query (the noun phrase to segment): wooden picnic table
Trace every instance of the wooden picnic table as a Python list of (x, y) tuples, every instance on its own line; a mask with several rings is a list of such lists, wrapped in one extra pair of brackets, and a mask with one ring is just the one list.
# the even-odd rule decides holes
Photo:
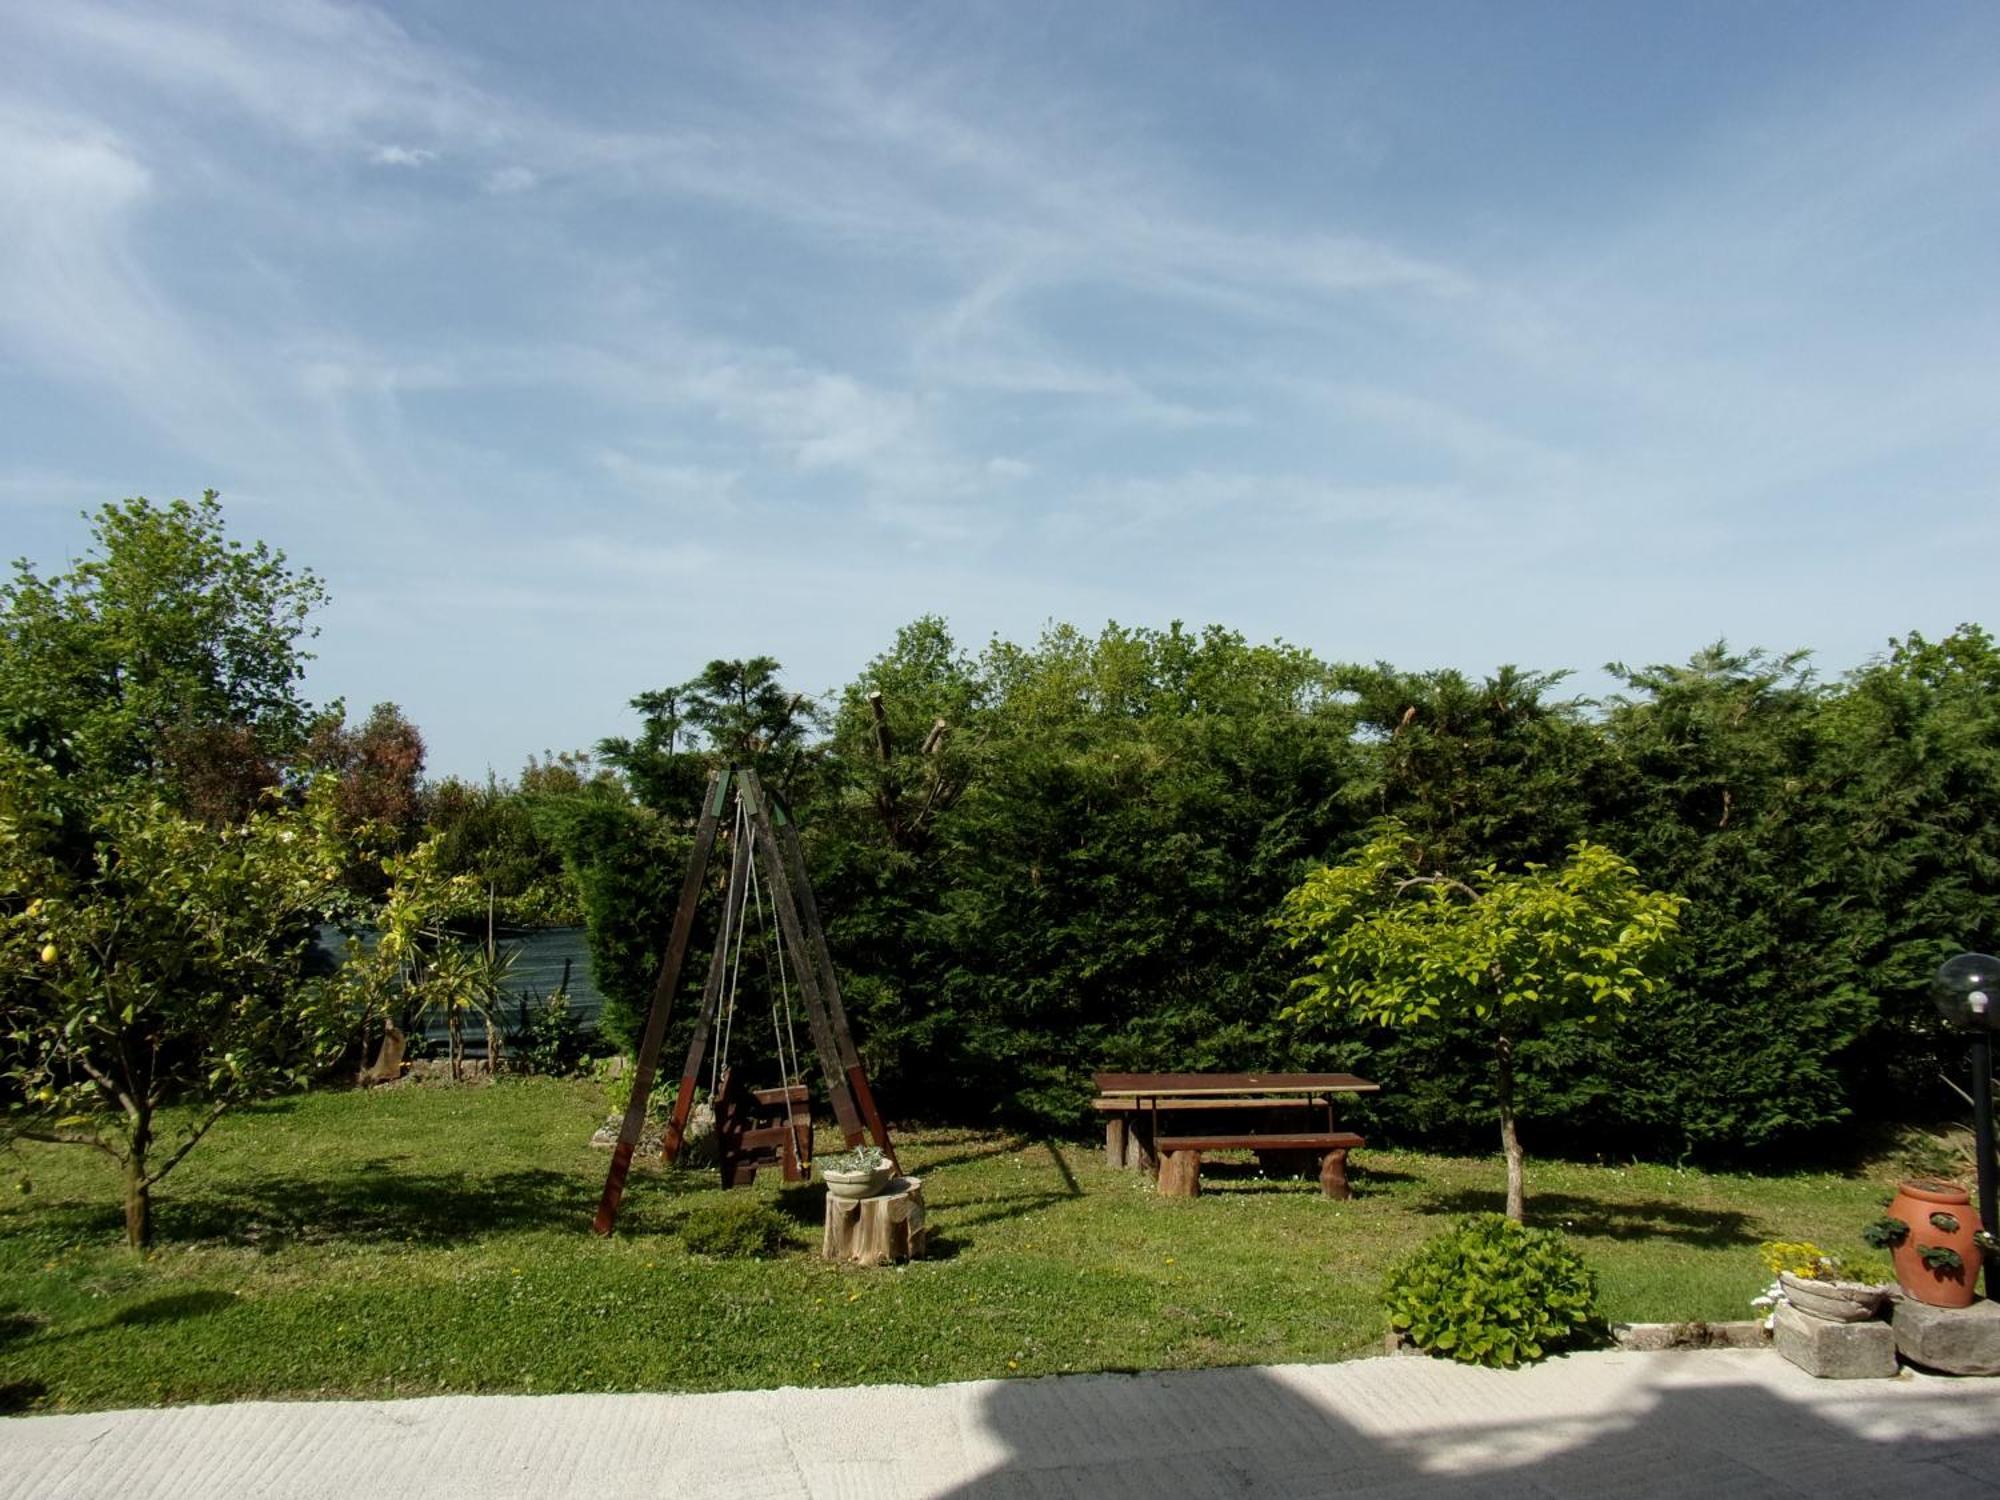
[(1111, 1165), (1158, 1172), (1163, 1194), (1196, 1195), (1203, 1152), (1249, 1148), (1270, 1169), (1316, 1160), (1323, 1189), (1329, 1197), (1348, 1197), (1345, 1167), (1347, 1151), (1364, 1143), (1359, 1135), (1335, 1129), (1334, 1104), (1338, 1095), (1378, 1091), (1380, 1086), (1350, 1073), (1094, 1073), (1099, 1094), (1094, 1107), (1106, 1117), (1106, 1160)]
[(1158, 1098), (1170, 1096), (1201, 1097), (1243, 1095), (1310, 1095), (1379, 1091), (1379, 1085), (1349, 1073), (1095, 1073), (1092, 1079), (1102, 1097)]

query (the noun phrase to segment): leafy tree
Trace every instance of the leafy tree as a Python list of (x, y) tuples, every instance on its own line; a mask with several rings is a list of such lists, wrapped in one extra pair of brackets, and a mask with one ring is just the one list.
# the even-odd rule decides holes
[(428, 830), (439, 842), (439, 868), (471, 877), (484, 899), (490, 898), (499, 921), (511, 926), (578, 925), (584, 923), (583, 909), (559, 848), (538, 810), (569, 798), (594, 794), (623, 799), (626, 795), (611, 773), (594, 768), (586, 756), (568, 755), (530, 760), (516, 784), (489, 778), (483, 784), (449, 778), (428, 788)]
[(453, 920), (485, 896), (474, 878), (442, 869), (439, 838), (433, 836), (405, 855), (381, 861), (391, 883), (376, 918), (380, 932), (373, 948), (350, 962), (343, 976), (356, 996), (369, 1003), (383, 1000), (421, 1020), (442, 1014), (447, 1026), (449, 1059), (454, 1080), (463, 1077), (463, 1027), (469, 1018), (483, 1022), (488, 1033), (489, 1060), (497, 1060), (494, 1011), (511, 955), (503, 954), (489, 937), (484, 945), (463, 940), (452, 928)]
[(626, 776), (641, 803), (676, 818), (697, 804), (709, 770), (718, 764), (752, 766), (766, 784), (795, 800), (809, 791), (801, 781), (813, 735), (823, 728), (822, 714), (809, 698), (786, 689), (779, 679), (780, 662), (761, 656), (738, 660), (713, 660), (695, 677), (675, 687), (639, 694), (630, 703), (644, 718), (638, 738), (613, 737), (600, 742), (597, 753)]
[[(1293, 1037), (1271, 1020), (1285, 977), (1264, 915), (1314, 858), (1353, 826), (1347, 794), (1361, 767), (1348, 711), (1333, 699), (1324, 666), (1296, 647), (1250, 645), (1234, 632), (1109, 628), (1094, 638), (1060, 626), (1027, 647), (997, 641), (975, 660), (960, 654), (935, 622), (918, 622), (845, 693), (827, 773), (841, 800), (803, 822), (835, 953), (873, 1075), (901, 1107), (942, 1112), (973, 1108), (1004, 1117), (1068, 1126), (1086, 1112), (1092, 1066), (1266, 1066), (1292, 1058)], [(946, 718), (948, 806), (919, 827), (930, 774), (919, 747), (937, 718)], [(897, 826), (881, 816), (882, 764), (866, 695), (879, 690), (891, 723)]]
[(1360, 731), (1374, 744), (1375, 782), (1371, 798), (1377, 815), (1396, 818), (1419, 845), (1427, 865), (1448, 873), (1555, 858), (1586, 831), (1590, 811), (1585, 789), (1600, 744), (1578, 701), (1552, 698), (1567, 672), (1529, 672), (1510, 665), (1477, 682), (1452, 669), (1411, 674), (1379, 663), (1337, 669), (1334, 681), (1353, 701)]
[(1857, 1013), (1874, 1018), (1867, 1045), (1834, 1054), (1845, 1059), (1849, 1096), (1871, 1103), (1878, 1114), (1907, 1113), (1927, 1100), (1948, 1101), (1934, 1083), (1943, 1044), (1925, 986), (1938, 963), (1954, 952), (1988, 943), (2000, 926), (2000, 855), (1990, 835), (2000, 824), (2000, 646), (1978, 625), (1965, 625), (1936, 643), (1913, 633), (1849, 677), (1821, 709), (1817, 782), (1824, 811), (1813, 826), (1815, 883), (1837, 916), (1821, 959), (1830, 989), (1849, 996)]
[(1520, 1036), (1554, 1017), (1576, 1017), (1588, 1024), (1614, 1024), (1657, 983), (1652, 974), (1678, 930), (1682, 898), (1642, 888), (1633, 867), (1604, 847), (1580, 841), (1560, 868), (1531, 864), (1515, 875), (1487, 866), (1465, 881), (1425, 867), (1419, 843), (1399, 826), (1389, 825), (1345, 864), (1317, 869), (1286, 897), (1277, 922), (1292, 947), (1305, 951), (1308, 974), (1296, 982), (1302, 994), (1286, 1015), (1305, 1020), (1343, 1011), (1389, 1027), (1452, 1027), (1478, 1030), (1490, 1046), (1507, 1185), (1506, 1216), (1519, 1222), (1524, 1213), (1524, 1158), (1515, 1113), (1514, 1058)]
[[(310, 772), (335, 777), (335, 804), (345, 828), (354, 835), (369, 829), (369, 844), (406, 851), (423, 835), (426, 807), (422, 777), (426, 747), (420, 732), (395, 703), (378, 703), (358, 728), (348, 728), (337, 704), (313, 726), (301, 756)], [(380, 860), (370, 857), (348, 872), (356, 893), (379, 900), (387, 886)]]
[[(605, 999), (598, 1025), (603, 1035), (628, 1052), (636, 1047), (656, 980), (668, 923), (692, 846), (690, 806), (675, 820), (639, 804), (621, 783), (601, 781), (565, 794), (537, 797), (530, 805), (536, 830), (559, 854), (585, 923), (594, 983)], [(691, 984), (699, 985), (705, 974), (699, 962), (686, 965)], [(677, 1002), (677, 1014), (686, 1015), (687, 1007)], [(696, 933), (696, 952), (704, 936)]]
[[(142, 1246), (151, 1232), (150, 1192), (229, 1107), (308, 1080), (351, 1036), (339, 988), (306, 981), (306, 953), (318, 924), (344, 907), (337, 877), (350, 855), (341, 837), (330, 783), (279, 798), (280, 773), (303, 742), (310, 716), (298, 690), (321, 584), (267, 547), (230, 541), (212, 491), (198, 505), (131, 500), (103, 507), (92, 521), (93, 548), (67, 572), (44, 578), (23, 561), (0, 593), (0, 1066), (20, 1092), (27, 1132), (97, 1146), (123, 1166), (128, 1238)], [(189, 1110), (187, 1132), (173, 1144), (159, 1140), (160, 1112), (178, 1104)]]
[[(102, 798), (87, 798), (49, 768), (11, 749), (0, 754), (0, 1028), (8, 1077), (22, 1099), (19, 1134), (100, 1149), (123, 1169), (126, 1236), (135, 1249), (151, 1240), (151, 1192), (228, 1109), (312, 1080), (351, 1039), (354, 1022), (333, 986), (302, 981), (304, 958), (318, 925), (341, 906), (339, 875), (345, 855), (328, 785), (315, 788), (302, 809), (273, 804), (240, 823), (218, 828), (180, 813), (143, 782)], [(159, 1121), (169, 1104), (185, 1106), (178, 1138), (162, 1138)]]
[[(307, 621), (325, 594), (312, 572), (289, 568), (283, 553), (227, 539), (217, 495), (210, 490), (197, 505), (179, 499), (159, 508), (142, 498), (105, 505), (92, 520), (93, 550), (67, 572), (44, 578), (24, 559), (0, 591), (0, 740), (64, 773), (97, 781), (159, 776), (182, 806), (208, 800), (201, 787), (217, 758), (241, 767), (278, 765), (302, 742), (310, 716), (297, 688), (309, 656), (301, 644), (317, 632)], [(201, 755), (204, 742), (219, 754)]]
[[(1463, 876), (1485, 866), (1559, 861), (1570, 844), (1595, 834), (1591, 794), (1603, 740), (1579, 701), (1557, 696), (1567, 673), (1527, 671), (1510, 665), (1478, 678), (1452, 670), (1409, 672), (1380, 663), (1334, 668), (1334, 680), (1352, 705), (1367, 754), (1358, 773), (1361, 803), (1378, 817), (1395, 817), (1421, 846), (1423, 860), (1435, 872)], [(1483, 1139), (1494, 1111), (1484, 1041), (1468, 1030), (1434, 1029), (1365, 1034), (1349, 1045), (1353, 1070), (1396, 1082), (1370, 1105), (1386, 1128), (1454, 1142)], [(1522, 1039), (1515, 1057), (1515, 1081), (1523, 1111), (1560, 1123), (1605, 1104), (1603, 1040), (1558, 1019)], [(1341, 850), (1315, 851), (1337, 862)]]
[(1876, 1013), (1873, 999), (1837, 961), (1852, 922), (1821, 852), (1834, 832), (1822, 763), (1826, 696), (1800, 653), (1734, 652), (1718, 641), (1679, 666), (1613, 667), (1629, 688), (1609, 704), (1596, 786), (1595, 837), (1616, 842), (1661, 885), (1690, 899), (1677, 960), (1662, 986), (1645, 1000), (1639, 1024), (1590, 1055), (1585, 1070), (1608, 1087), (1577, 1120), (1578, 1129), (1613, 1130), (1680, 1153), (1738, 1153), (1811, 1138), (1851, 1112), (1840, 1057), (1866, 1033)]

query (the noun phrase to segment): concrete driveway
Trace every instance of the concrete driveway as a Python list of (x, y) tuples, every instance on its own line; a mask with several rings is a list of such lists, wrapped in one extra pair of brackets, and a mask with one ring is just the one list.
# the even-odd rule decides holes
[(1102, 1375), (944, 1385), (675, 1395), (456, 1397), (389, 1402), (265, 1403), (0, 1420), (0, 1497), (41, 1500), (69, 1497), (321, 1497), (670, 1496), (845, 1497), (1076, 1497), (1080, 1500), (1342, 1496), (1924, 1496), (1926, 1500), (2000, 1494), (2000, 1380), (1814, 1381), (1767, 1351), (1617, 1352), (1569, 1356), (1520, 1373), (1487, 1372), (1416, 1358), (1125, 1376)]

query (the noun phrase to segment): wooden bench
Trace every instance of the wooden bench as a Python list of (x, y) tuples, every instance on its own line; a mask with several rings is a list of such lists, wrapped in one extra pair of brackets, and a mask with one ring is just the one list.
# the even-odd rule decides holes
[(1144, 1100), (1125, 1097), (1099, 1098), (1093, 1101), (1093, 1108), (1105, 1118), (1105, 1162), (1110, 1167), (1155, 1172), (1159, 1164), (1152, 1138), (1152, 1122), (1160, 1111), (1172, 1111), (1184, 1117), (1189, 1110), (1202, 1113), (1251, 1110), (1267, 1116), (1282, 1103), (1268, 1098), (1170, 1097)]
[(1280, 1158), (1311, 1154), (1319, 1157), (1319, 1180), (1325, 1197), (1344, 1200), (1353, 1196), (1346, 1175), (1347, 1151), (1366, 1145), (1362, 1137), (1351, 1132), (1318, 1131), (1283, 1134), (1267, 1133), (1160, 1135), (1152, 1143), (1160, 1158), (1158, 1189), (1163, 1196), (1197, 1196), (1200, 1191), (1200, 1169), (1203, 1153), (1231, 1149), (1253, 1149), (1267, 1166), (1275, 1166)]

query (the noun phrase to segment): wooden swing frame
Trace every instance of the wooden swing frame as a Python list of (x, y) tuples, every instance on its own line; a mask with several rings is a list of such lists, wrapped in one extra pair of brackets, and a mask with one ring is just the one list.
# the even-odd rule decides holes
[[(733, 767), (712, 772), (703, 799), (695, 839), (635, 1064), (632, 1090), (592, 1228), (602, 1236), (613, 1231), (644, 1120), (710, 863), (732, 786), (750, 836), (734, 840), (726, 910), (740, 912), (753, 860), (776, 909), (778, 936), (791, 961), (834, 1114), (848, 1148), (858, 1145), (867, 1134), (893, 1163), (894, 1150), (847, 1023), (839, 988), (794, 825), (781, 800), (767, 795), (753, 769)], [(725, 988), (727, 922), (721, 927), (702, 994), (701, 1009), (682, 1071), (661, 1155), (667, 1164), (675, 1163), (683, 1143), (698, 1077)]]

